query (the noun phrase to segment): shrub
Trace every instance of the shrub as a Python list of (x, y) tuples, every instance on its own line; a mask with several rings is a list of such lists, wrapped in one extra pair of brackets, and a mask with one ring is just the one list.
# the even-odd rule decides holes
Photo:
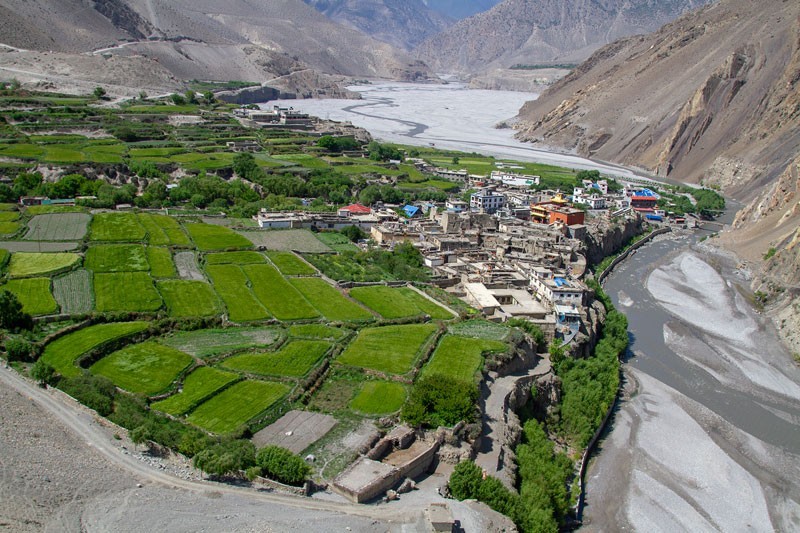
[(81, 403), (94, 410), (100, 415), (106, 417), (112, 413), (114, 405), (114, 399), (116, 395), (116, 389), (113, 383), (107, 378), (85, 374), (80, 376), (67, 379), (61, 382), (59, 386), (63, 391), (77, 400)]
[(34, 325), (30, 314), (23, 312), (23, 308), (22, 304), (17, 296), (8, 290), (4, 290), (0, 292), (0, 328), (12, 330), (25, 329), (31, 329)]
[(462, 461), (456, 465), (451, 475), (448, 483), (452, 496), (458, 500), (471, 499), (477, 499), (480, 486), (482, 482), (482, 469), (472, 462), (468, 461)]
[(440, 426), (452, 426), (463, 420), (469, 422), (475, 418), (475, 408), (479, 395), (479, 391), (477, 385), (471, 382), (467, 382), (445, 375), (433, 374), (420, 377), (415, 385), (407, 402), (404, 406), (402, 412), (402, 418), (414, 426), (425, 425), (433, 427)]
[(6, 349), (9, 361), (27, 361), (31, 358), (33, 347), (31, 343), (22, 339), (9, 339), (5, 344)]
[(55, 374), (55, 369), (47, 363), (41, 360), (40, 360), (35, 363), (31, 369), (31, 377), (37, 381), (41, 385), (52, 384)]
[(194, 456), (193, 462), (194, 466), (209, 474), (217, 476), (223, 476), (236, 473), (242, 470), (247, 470), (256, 464), (255, 447), (250, 440), (238, 439), (213, 445), (201, 451)]
[(258, 452), (256, 459), (257, 464), (261, 467), (264, 475), (279, 482), (292, 485), (299, 485), (303, 483), (311, 471), (310, 466), (299, 456), (284, 448), (277, 446), (267, 446)]

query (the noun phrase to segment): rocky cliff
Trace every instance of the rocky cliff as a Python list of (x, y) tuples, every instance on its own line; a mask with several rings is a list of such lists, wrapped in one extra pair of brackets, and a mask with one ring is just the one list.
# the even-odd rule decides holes
[(465, 74), (492, 68), (507, 68), (516, 64), (562, 63), (583, 60), (599, 47), (620, 37), (654, 30), (688, 10), (703, 4), (708, 0), (601, 0), (589, 2), (582, 0), (505, 0), (490, 10), (461, 21), (450, 29), (427, 40), (418, 47), (415, 53), (439, 72)]

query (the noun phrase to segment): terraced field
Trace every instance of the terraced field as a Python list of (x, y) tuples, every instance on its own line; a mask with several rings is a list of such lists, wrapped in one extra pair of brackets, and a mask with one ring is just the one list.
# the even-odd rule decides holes
[(150, 270), (145, 247), (138, 244), (116, 244), (114, 245), (94, 245), (89, 247), (86, 252), (84, 265), (86, 269), (96, 272), (108, 273), (113, 272), (145, 272)]
[(61, 312), (67, 314), (81, 314), (91, 312), (93, 305), (92, 274), (85, 270), (79, 269), (53, 279), (53, 295), (60, 307)]
[(267, 256), (270, 260), (284, 276), (310, 276), (316, 274), (316, 270), (310, 265), (294, 254), (289, 252), (270, 251), (272, 252), (267, 252)]
[(331, 348), (331, 344), (327, 342), (304, 340), (292, 340), (275, 352), (259, 353), (247, 353), (233, 356), (224, 360), (223, 366), (230, 369), (266, 376), (289, 377), (301, 377), (307, 374), (320, 360), (327, 351)]
[(13, 235), (22, 227), (18, 221), (19, 217), (19, 213), (15, 211), (4, 211), (0, 213), (0, 234), (5, 235)]
[(436, 330), (436, 326), (429, 324), (390, 326), (362, 329), (356, 338), (336, 360), (342, 364), (371, 369), (392, 374), (404, 374), (410, 371), (414, 362), (420, 354), (420, 350)]
[(191, 241), (180, 225), (174, 218), (165, 215), (146, 213), (138, 213), (138, 220), (147, 233), (147, 242), (152, 245), (161, 246), (191, 246)]
[(139, 219), (135, 213), (98, 213), (93, 217), (90, 229), (90, 237), (92, 241), (123, 242), (140, 242), (144, 241), (147, 232), (143, 226), (139, 223)]
[(334, 287), (321, 278), (294, 278), (289, 281), (299, 293), (326, 318), (331, 321), (363, 321), (375, 318), (369, 311), (346, 297)]
[(56, 241), (75, 241), (82, 240), (86, 235), (91, 218), (90, 214), (82, 213), (52, 213), (54, 214), (35, 215), (28, 223), (28, 230), (24, 237), (27, 240)]
[(206, 358), (243, 349), (254, 348), (266, 348), (276, 342), (281, 336), (281, 330), (276, 327), (259, 327), (253, 328), (238, 327), (234, 328), (200, 330), (188, 332), (178, 332), (171, 336), (164, 338), (161, 342), (197, 357)]
[(81, 371), (74, 363), (78, 358), (89, 351), (98, 347), (107, 342), (129, 336), (146, 330), (150, 324), (146, 322), (140, 321), (136, 322), (122, 322), (101, 324), (90, 326), (63, 336), (47, 344), (41, 357), (43, 361), (53, 366), (60, 375), (69, 377), (80, 375)]
[(320, 315), (299, 292), (271, 265), (263, 264), (241, 266), (243, 271), (249, 280), (253, 293), (267, 310), (279, 320), (292, 320), (316, 318)]
[(238, 251), (234, 252), (228, 252), (212, 253), (205, 256), (207, 265), (235, 264), (235, 265), (258, 264), (267, 262), (264, 255), (259, 252), (251, 251)]
[(214, 251), (232, 249), (252, 248), (253, 244), (249, 240), (228, 228), (221, 226), (199, 223), (186, 223), (185, 227), (198, 249), (202, 251)]
[(465, 381), (472, 381), (478, 369), (482, 366), (484, 353), (491, 352), (504, 352), (509, 348), (505, 343), (497, 341), (463, 337), (452, 335), (446, 335), (440, 342), (430, 361), (423, 370), (423, 375), (445, 375)]
[(169, 347), (153, 342), (147, 342), (128, 346), (109, 355), (96, 362), (89, 370), (94, 374), (101, 375), (110, 379), (114, 384), (123, 389), (138, 394), (152, 395), (163, 391), (175, 380), (182, 371), (192, 364), (193, 360), (189, 355)]
[(19, 252), (12, 254), (8, 268), (8, 272), (11, 277), (21, 277), (40, 276), (64, 271), (69, 269), (80, 262), (81, 258), (79, 254), (66, 252), (58, 253), (44, 253)]
[(201, 281), (205, 281), (205, 277), (199, 267), (197, 263), (195, 252), (191, 251), (176, 252), (173, 258), (179, 277), (184, 280)]
[(165, 412), (174, 416), (179, 416), (188, 412), (198, 404), (214, 395), (220, 389), (239, 379), (238, 374), (227, 372), (213, 368), (203, 366), (194, 370), (185, 378), (181, 391), (164, 400), (152, 404), (152, 408)]
[(349, 331), (340, 328), (328, 326), (323, 324), (294, 324), (289, 327), (289, 335), (295, 338), (302, 338), (323, 339), (338, 340), (344, 337)]
[(95, 293), (96, 310), (100, 312), (114, 312), (118, 311), (143, 312), (158, 310), (163, 304), (162, 300), (154, 285), (152, 278), (146, 272), (121, 272), (119, 273), (96, 273), (93, 280)]
[(385, 415), (399, 411), (407, 397), (407, 387), (401, 383), (382, 381), (367, 381), (361, 387), (358, 393), (350, 403), (350, 407), (359, 412), (369, 415)]
[(227, 307), (229, 319), (235, 322), (242, 322), (265, 319), (271, 316), (248, 287), (248, 278), (238, 265), (209, 265), (206, 270), (213, 283), (215, 289)]
[(196, 408), (186, 419), (191, 423), (214, 433), (223, 434), (232, 432), (272, 406), (288, 393), (290, 389), (286, 384), (263, 381), (248, 380), (233, 385)]
[(25, 278), (10, 280), (4, 285), (0, 289), (4, 289), (14, 294), (22, 304), (23, 311), (35, 316), (54, 314), (58, 311), (58, 305), (51, 292), (51, 282), (49, 278)]
[(205, 282), (178, 280), (163, 280), (157, 282), (157, 287), (164, 301), (170, 316), (178, 318), (197, 316), (202, 317), (219, 315), (223, 310), (222, 302), (209, 284)]
[(146, 250), (147, 260), (149, 264), (151, 276), (155, 278), (173, 278), (177, 276), (177, 271), (173, 261), (172, 254), (169, 248), (152, 246), (148, 246)]
[(296, 251), (304, 253), (318, 253), (331, 252), (330, 248), (315, 237), (309, 230), (299, 229), (286, 229), (288, 230), (268, 231), (240, 231), (238, 232), (257, 246), (263, 246), (268, 250), (291, 251)]
[(445, 309), (406, 287), (395, 288), (379, 285), (374, 286), (357, 287), (350, 290), (350, 296), (377, 312), (385, 318), (392, 319), (428, 315), (435, 319), (453, 319), (453, 315)]

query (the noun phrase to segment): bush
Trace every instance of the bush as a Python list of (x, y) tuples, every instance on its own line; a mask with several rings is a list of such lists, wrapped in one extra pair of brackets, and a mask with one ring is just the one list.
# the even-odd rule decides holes
[(0, 328), (12, 330), (26, 329), (28, 330), (33, 327), (33, 321), (30, 314), (23, 312), (22, 304), (19, 300), (16, 295), (6, 290), (0, 291)]
[(217, 476), (223, 476), (237, 473), (242, 470), (247, 470), (256, 464), (255, 447), (250, 440), (238, 439), (217, 444), (209, 447), (195, 455), (193, 461), (194, 466), (209, 474)]
[(116, 395), (116, 388), (114, 384), (106, 378), (85, 374), (80, 376), (64, 380), (60, 382), (59, 386), (64, 392), (77, 400), (84, 405), (96, 411), (101, 416), (107, 417), (112, 413), (114, 405), (114, 399)]
[(471, 382), (466, 382), (443, 374), (434, 374), (421, 377), (414, 386), (408, 400), (404, 406), (401, 415), (403, 419), (414, 426), (426, 425), (431, 427), (444, 426), (451, 427), (461, 421), (472, 422), (475, 418), (475, 409), (479, 395), (479, 391), (477, 385)]
[(31, 343), (22, 339), (9, 339), (5, 344), (8, 360), (9, 361), (26, 361), (30, 360), (33, 351), (33, 347)]
[(35, 363), (31, 369), (31, 377), (37, 381), (41, 385), (48, 385), (53, 383), (55, 373), (55, 369), (49, 364), (41, 360), (40, 360)]
[(477, 499), (479, 490), (482, 482), (482, 469), (470, 461), (463, 461), (458, 463), (451, 474), (448, 484), (453, 497), (459, 500), (470, 499)]
[(256, 459), (257, 465), (262, 468), (263, 475), (279, 482), (291, 485), (301, 485), (306, 479), (311, 471), (311, 467), (299, 456), (284, 448), (277, 446), (267, 446), (258, 452)]

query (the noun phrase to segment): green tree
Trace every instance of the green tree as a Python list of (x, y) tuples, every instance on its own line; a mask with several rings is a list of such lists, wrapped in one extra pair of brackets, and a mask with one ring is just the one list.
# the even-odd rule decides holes
[(31, 343), (23, 339), (13, 338), (6, 341), (5, 346), (9, 362), (10, 361), (26, 361), (30, 360), (33, 352), (33, 347)]
[(451, 161), (453, 165), (458, 165), (460, 161), (460, 159), (458, 156), (454, 156)]
[(353, 242), (357, 242), (362, 239), (366, 238), (367, 234), (357, 226), (353, 225), (344, 228), (339, 232), (346, 236), (349, 240)]
[(184, 105), (186, 104), (186, 100), (182, 95), (175, 93), (170, 96), (170, 97), (174, 105)]
[(256, 457), (256, 462), (261, 468), (264, 475), (279, 482), (294, 485), (299, 485), (303, 483), (311, 471), (311, 467), (299, 456), (284, 448), (272, 445), (266, 447), (259, 451)]
[(456, 465), (449, 479), (448, 486), (453, 497), (459, 500), (470, 499), (477, 499), (479, 490), (483, 480), (482, 478), (483, 474), (482, 469), (470, 461), (462, 461)]
[(0, 291), (0, 327), (11, 330), (26, 329), (31, 329), (33, 325), (32, 317), (23, 311), (23, 307), (16, 295), (6, 290)]
[(55, 376), (55, 370), (51, 365), (40, 359), (31, 367), (31, 377), (43, 386), (52, 384)]
[(242, 470), (246, 470), (255, 465), (255, 446), (248, 440), (238, 439), (217, 444), (207, 448), (194, 456), (193, 461), (194, 466), (211, 475), (220, 476), (235, 474)]
[(444, 426), (450, 427), (461, 421), (471, 421), (475, 419), (475, 409), (479, 394), (477, 384), (460, 380), (446, 375), (434, 374), (421, 377), (415, 384), (409, 397), (401, 412), (401, 417), (410, 424), (415, 426), (426, 425), (431, 427)]
[(107, 93), (105, 89), (102, 87), (98, 86), (93, 90), (93, 94), (96, 99), (103, 99), (105, 98)]

